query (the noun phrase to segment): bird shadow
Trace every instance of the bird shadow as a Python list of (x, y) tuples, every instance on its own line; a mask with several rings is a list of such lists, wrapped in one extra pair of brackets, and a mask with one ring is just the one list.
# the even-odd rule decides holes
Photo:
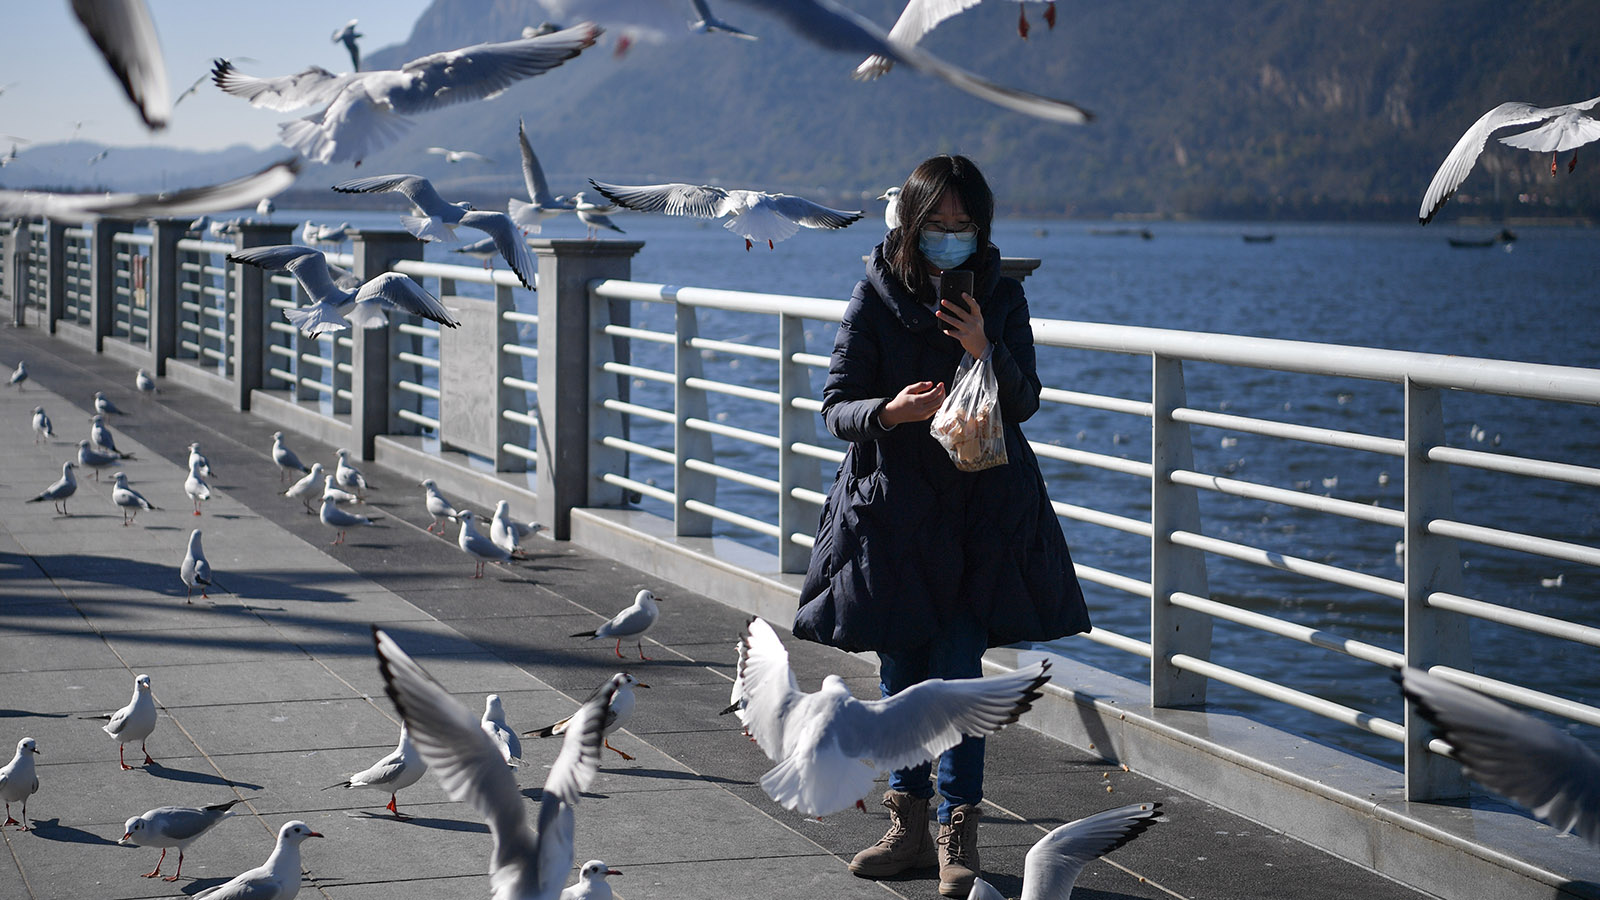
[[(543, 794), (542, 787), (530, 787), (522, 789), (521, 793), (524, 797), (536, 803), (541, 802), (543, 798)], [(590, 800), (602, 800), (609, 799), (609, 795), (596, 792), (584, 791), (580, 793), (580, 797)]]
[(67, 718), (69, 714), (54, 714), (15, 709), (0, 708), (0, 718), (25, 718), (29, 717), (46, 718)]
[(158, 762), (151, 762), (143, 767), (145, 771), (155, 777), (171, 781), (194, 784), (204, 784), (255, 790), (265, 790), (261, 785), (229, 779), (210, 773), (167, 767)]
[(200, 878), (193, 879), (180, 890), (184, 895), (193, 895), (225, 883), (232, 879), (220, 877)]
[(379, 822), (389, 822), (399, 825), (414, 826), (444, 831), (488, 834), (489, 830), (485, 823), (460, 820), (410, 815), (405, 813), (403, 818), (395, 818), (392, 814), (363, 811), (351, 811), (350, 816), (361, 820)]
[(59, 819), (36, 819), (32, 821), (32, 830), (39, 838), (60, 842), (94, 845), (107, 845), (116, 846), (116, 842), (84, 830), (60, 824)]
[(623, 768), (609, 769), (602, 766), (599, 771), (609, 774), (683, 781), (690, 781), (751, 787), (756, 782), (678, 770), (670, 770), (654, 768)]

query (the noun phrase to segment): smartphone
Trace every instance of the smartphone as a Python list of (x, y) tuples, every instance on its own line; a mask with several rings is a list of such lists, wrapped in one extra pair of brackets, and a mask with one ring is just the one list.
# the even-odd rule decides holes
[(973, 273), (968, 270), (946, 270), (939, 278), (939, 288), (938, 295), (941, 300), (948, 300), (956, 307), (965, 312), (970, 312), (970, 306), (962, 297), (962, 293), (971, 294), (974, 288), (974, 280)]

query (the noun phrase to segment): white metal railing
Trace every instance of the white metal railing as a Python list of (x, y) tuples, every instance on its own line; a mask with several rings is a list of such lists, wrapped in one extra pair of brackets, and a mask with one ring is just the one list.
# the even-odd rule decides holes
[(150, 307), (148, 291), (153, 240), (152, 235), (121, 232), (113, 234), (114, 258), (113, 289), (116, 299), (113, 305), (112, 336), (123, 339), (137, 346), (148, 346), (151, 332), (149, 319)]
[(233, 357), (233, 299), (235, 295), (232, 266), (225, 261), (226, 255), (236, 249), (233, 244), (184, 238), (178, 242), (180, 276), (177, 287), (179, 298), (178, 344), (180, 356), (193, 360), (201, 367), (225, 375), (230, 375)]

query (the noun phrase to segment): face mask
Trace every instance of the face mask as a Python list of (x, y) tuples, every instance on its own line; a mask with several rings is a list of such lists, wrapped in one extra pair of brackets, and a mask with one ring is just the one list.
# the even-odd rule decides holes
[(943, 233), (933, 237), (924, 232), (919, 238), (919, 249), (931, 264), (942, 270), (958, 266), (972, 256), (975, 249), (977, 237), (976, 233), (969, 234), (957, 233)]

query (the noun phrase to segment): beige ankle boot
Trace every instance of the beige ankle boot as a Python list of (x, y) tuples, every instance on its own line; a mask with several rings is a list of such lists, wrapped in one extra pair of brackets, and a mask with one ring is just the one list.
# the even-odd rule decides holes
[(949, 824), (940, 824), (936, 841), (940, 880), (938, 892), (945, 897), (967, 897), (980, 870), (977, 831), (981, 813), (975, 805), (963, 804), (951, 810)]
[(849, 864), (849, 870), (855, 875), (868, 878), (890, 877), (911, 869), (933, 867), (938, 860), (928, 823), (930, 798), (920, 799), (902, 792), (888, 790), (881, 803), (890, 811), (891, 826), (881, 839), (873, 846), (860, 851)]

